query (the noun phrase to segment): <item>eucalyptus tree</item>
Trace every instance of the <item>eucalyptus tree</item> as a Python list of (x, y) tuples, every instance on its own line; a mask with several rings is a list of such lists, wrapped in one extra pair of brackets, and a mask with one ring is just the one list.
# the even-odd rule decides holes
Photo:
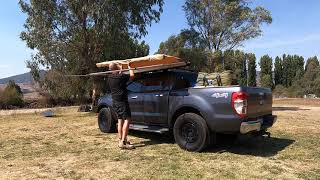
[(84, 97), (92, 83), (92, 79), (81, 79), (79, 78), (67, 79), (59, 74), (84, 74), (96, 71), (95, 63), (113, 59), (132, 57), (140, 55), (145, 55), (149, 53), (149, 47), (143, 42), (140, 43), (140, 38), (147, 34), (147, 28), (153, 22), (159, 21), (163, 5), (163, 0), (130, 0), (126, 1), (112, 0), (20, 0), (19, 2), (21, 9), (27, 16), (24, 26), (24, 30), (21, 33), (21, 39), (25, 41), (28, 47), (35, 50), (35, 54), (27, 62), (28, 67), (32, 68), (31, 72), (36, 75), (39, 67), (46, 67), (48, 72), (43, 85), (53, 95), (66, 97)]
[(264, 23), (269, 24), (273, 21), (270, 12), (264, 8), (259, 6), (253, 8), (250, 3), (246, 0), (186, 0), (184, 8), (189, 26), (197, 31), (204, 40), (205, 40), (206, 46), (209, 50), (214, 51), (229, 49), (232, 49), (241, 45), (245, 41), (259, 36), (262, 34), (261, 25)]

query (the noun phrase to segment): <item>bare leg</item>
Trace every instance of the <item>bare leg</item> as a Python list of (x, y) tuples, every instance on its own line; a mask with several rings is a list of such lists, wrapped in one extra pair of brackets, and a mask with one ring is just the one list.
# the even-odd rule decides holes
[(122, 131), (124, 122), (122, 119), (118, 119), (118, 125), (117, 130), (118, 128), (118, 134), (119, 140), (122, 139), (122, 133), (123, 135)]
[(129, 129), (130, 121), (131, 120), (128, 119), (124, 120), (124, 123), (122, 129), (122, 139), (120, 140), (124, 141), (127, 141), (127, 137)]

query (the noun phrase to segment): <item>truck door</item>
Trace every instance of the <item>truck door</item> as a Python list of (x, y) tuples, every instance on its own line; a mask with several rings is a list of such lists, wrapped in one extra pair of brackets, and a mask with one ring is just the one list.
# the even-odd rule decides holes
[(128, 90), (128, 99), (131, 112), (131, 118), (132, 122), (141, 123), (144, 121), (144, 111), (143, 96), (144, 98), (142, 91), (142, 83), (139, 81), (134, 81), (130, 83), (127, 88)]
[(153, 124), (156, 125), (164, 125), (168, 123), (167, 121), (168, 111), (168, 102), (169, 88), (167, 78), (168, 76), (165, 74), (155, 74), (152, 76), (147, 78), (143, 81), (144, 103), (144, 114), (145, 112), (144, 122), (151, 125)]

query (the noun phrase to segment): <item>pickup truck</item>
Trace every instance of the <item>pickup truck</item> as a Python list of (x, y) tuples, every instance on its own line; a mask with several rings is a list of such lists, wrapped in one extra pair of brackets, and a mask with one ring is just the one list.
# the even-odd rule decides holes
[[(140, 78), (138, 78), (128, 84), (128, 99), (132, 115), (130, 129), (160, 133), (168, 132), (172, 133), (177, 144), (183, 149), (190, 151), (202, 151), (215, 138), (215, 134), (228, 134), (235, 135), (251, 133), (263, 133), (275, 123), (277, 117), (272, 114), (272, 91), (268, 88), (237, 86), (222, 87), (216, 86), (196, 86), (198, 74), (190, 71), (176, 69), (158, 72), (146, 73)], [(99, 128), (102, 132), (107, 133), (116, 131), (117, 118), (112, 107), (112, 102), (111, 95), (107, 94), (98, 100), (98, 122)]]

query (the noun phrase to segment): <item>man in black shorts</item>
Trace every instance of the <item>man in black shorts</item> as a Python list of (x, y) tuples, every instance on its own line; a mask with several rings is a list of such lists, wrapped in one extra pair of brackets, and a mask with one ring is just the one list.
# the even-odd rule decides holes
[[(118, 119), (118, 125), (117, 130), (118, 128), (119, 144), (119, 148), (126, 149), (134, 149), (134, 146), (130, 144), (127, 140), (127, 136), (128, 134), (131, 116), (131, 113), (128, 101), (127, 84), (128, 81), (134, 79), (134, 71), (129, 69), (130, 75), (124, 74), (121, 72), (122, 68), (120, 65), (113, 63), (112, 62), (109, 66), (109, 70), (121, 70), (113, 73), (108, 77), (108, 81), (111, 92), (113, 103), (113, 107), (116, 112)], [(130, 69), (130, 65), (128, 68)]]

